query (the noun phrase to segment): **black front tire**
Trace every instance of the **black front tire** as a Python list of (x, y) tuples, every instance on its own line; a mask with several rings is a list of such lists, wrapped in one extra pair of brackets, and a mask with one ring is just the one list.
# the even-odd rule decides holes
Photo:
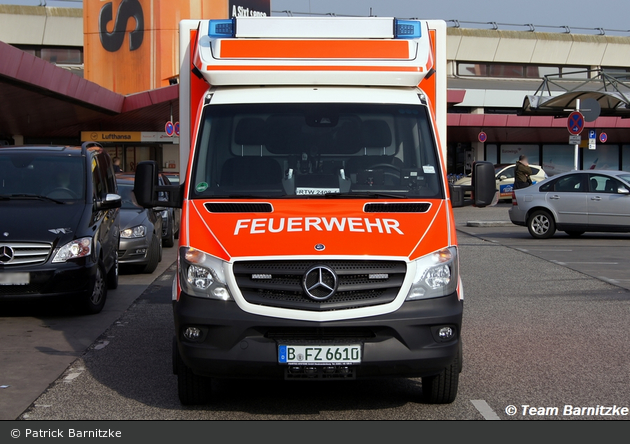
[(552, 237), (556, 230), (555, 221), (552, 215), (548, 211), (542, 210), (537, 210), (530, 215), (527, 224), (528, 229), (531, 236), (537, 239), (546, 239)]
[(168, 218), (166, 222), (167, 224), (167, 234), (166, 238), (163, 239), (163, 246), (169, 248), (174, 246), (175, 242), (174, 224), (174, 220), (170, 218)]
[(114, 263), (107, 275), (107, 285), (108, 289), (115, 289), (118, 287), (119, 271), (119, 266), (117, 252), (116, 253)]
[(157, 268), (160, 258), (160, 248), (161, 246), (157, 236), (154, 232), (152, 237), (151, 246), (148, 253), (149, 258), (148, 262), (144, 268), (142, 272), (149, 274), (153, 272)]
[(86, 314), (98, 314), (104, 307), (107, 295), (107, 287), (105, 267), (101, 260), (98, 262), (95, 276), (88, 295), (81, 297), (78, 301), (78, 305), (81, 311)]
[(459, 374), (461, 370), (461, 348), (458, 347), (458, 352), (453, 362), (438, 375), (422, 378), (422, 398), (423, 402), (431, 404), (446, 404), (451, 403), (456, 399), (457, 395), (459, 379)]
[(175, 344), (174, 356), (176, 363), (178, 386), (178, 394), (181, 405), (200, 405), (209, 403), (211, 399), (211, 378), (201, 376), (194, 374), (192, 370), (184, 364)]

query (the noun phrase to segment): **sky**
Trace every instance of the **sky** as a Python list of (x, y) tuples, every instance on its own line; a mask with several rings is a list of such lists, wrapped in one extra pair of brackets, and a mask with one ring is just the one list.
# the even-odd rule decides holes
[[(368, 16), (370, 12), (374, 15), (407, 18), (458, 20), (462, 27), (493, 28), (487, 22), (497, 22), (499, 29), (529, 30), (528, 24), (533, 24), (536, 31), (565, 32), (564, 26), (568, 26), (572, 32), (598, 34), (595, 28), (603, 28), (607, 34), (630, 36), (630, 1), (624, 0), (473, 0), (271, 0), (271, 11), (291, 11), (296, 15), (300, 13), (307, 13)], [(81, 1), (36, 0), (0, 0), (3, 4), (20, 4), (37, 6), (45, 3), (50, 6), (81, 7)], [(503, 24), (524, 25), (514, 27)]]
[[(523, 25), (528, 24), (553, 26), (558, 27), (562, 26), (592, 28), (600, 28), (626, 31), (630, 30), (630, 1), (625, 0), (504, 0), (286, 0), (272, 0), (272, 11), (290, 10), (296, 12), (328, 13), (358, 15), (370, 15), (370, 7), (373, 15), (407, 18), (459, 20), (462, 27), (483, 27), (491, 29), (491, 25), (482, 26), (463, 23), (467, 21), (488, 23), (493, 22)], [(562, 29), (536, 28), (537, 31), (565, 31)], [(499, 29), (520, 29), (499, 25)], [(528, 30), (528, 27), (520, 27), (521, 30)], [(630, 35), (630, 31), (620, 35)]]

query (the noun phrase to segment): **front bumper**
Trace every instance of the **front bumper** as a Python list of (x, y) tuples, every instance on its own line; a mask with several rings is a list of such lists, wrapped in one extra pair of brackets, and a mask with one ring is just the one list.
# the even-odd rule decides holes
[(71, 297), (90, 294), (96, 273), (96, 264), (90, 260), (83, 258), (78, 260), (57, 264), (48, 263), (41, 266), (7, 267), (0, 268), (0, 273), (29, 273), (29, 283), (25, 285), (0, 285), (0, 300), (23, 300), (33, 298)]
[(145, 264), (149, 261), (150, 243), (150, 238), (147, 236), (139, 238), (121, 238), (120, 240), (118, 252), (118, 260), (119, 264), (134, 264), (141, 265)]
[[(445, 297), (407, 302), (397, 311), (389, 314), (349, 320), (328, 322), (317, 322), (290, 320), (249, 314), (243, 311), (232, 301), (225, 302), (191, 297), (182, 292), (179, 301), (173, 303), (178, 352), (185, 364), (196, 374), (222, 378), (234, 377), (255, 378), (286, 378), (288, 365), (278, 364), (278, 344), (311, 344), (315, 345), (360, 343), (362, 347), (362, 359), (360, 364), (352, 367), (357, 378), (387, 376), (418, 377), (435, 375), (453, 362), (459, 347), (463, 305), (455, 293)], [(437, 327), (449, 325), (455, 330), (454, 338), (442, 343), (437, 336)], [(191, 326), (201, 329), (202, 333), (199, 339), (191, 341), (182, 336), (185, 329)]]

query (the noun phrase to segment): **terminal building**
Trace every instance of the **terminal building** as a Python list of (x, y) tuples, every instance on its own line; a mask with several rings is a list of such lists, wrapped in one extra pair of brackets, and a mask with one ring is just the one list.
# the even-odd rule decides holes
[[(132, 172), (139, 160), (156, 159), (165, 171), (180, 171), (178, 134), (167, 134), (166, 127), (179, 121), (177, 23), (184, 18), (225, 18), (242, 13), (276, 15), (287, 13), (270, 11), (270, 0), (177, 0), (155, 9), (148, 8), (149, 0), (138, 0), (134, 2), (85, 0), (82, 8), (0, 5), (0, 107), (0, 144), (45, 143), (77, 144), (85, 140), (96, 140), (124, 162), (124, 169)], [(630, 36), (609, 35), (601, 28), (597, 34), (578, 33), (566, 27), (556, 32), (540, 32), (530, 25), (521, 30), (467, 28), (452, 20), (447, 30), (448, 107), (447, 158), (449, 175), (467, 174), (474, 160), (487, 160), (497, 164), (514, 163), (520, 154), (528, 155), (530, 163), (541, 165), (549, 175), (573, 169), (575, 146), (567, 127), (567, 115), (581, 103), (586, 122), (579, 138), (578, 168), (621, 169), (630, 171), (630, 86)], [(128, 16), (127, 28), (112, 29), (114, 15)], [(145, 68), (133, 67), (139, 60)]]

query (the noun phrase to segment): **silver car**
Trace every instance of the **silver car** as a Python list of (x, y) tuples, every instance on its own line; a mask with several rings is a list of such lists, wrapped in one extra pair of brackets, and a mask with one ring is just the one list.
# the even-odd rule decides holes
[(553, 236), (556, 230), (564, 231), (570, 236), (579, 236), (585, 232), (630, 232), (630, 173), (622, 171), (596, 170), (585, 170), (581, 171), (573, 171), (557, 175), (524, 189), (515, 190), (513, 194), (513, 204), (509, 212), (510, 219), (515, 225), (527, 226), (532, 238), (543, 239)]

